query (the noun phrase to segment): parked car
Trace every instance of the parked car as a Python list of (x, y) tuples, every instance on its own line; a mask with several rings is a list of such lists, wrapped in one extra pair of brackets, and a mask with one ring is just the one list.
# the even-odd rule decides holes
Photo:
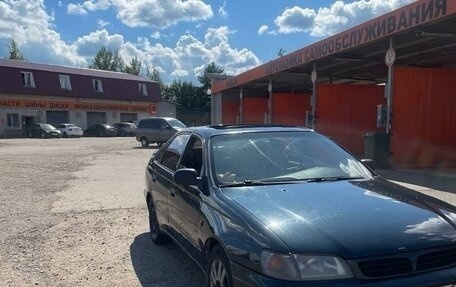
[(35, 123), (31, 125), (31, 126), (28, 130), (28, 137), (33, 138), (31, 137), (48, 138), (60, 138), (62, 135), (60, 131), (58, 130), (52, 125), (45, 123)]
[(173, 136), (176, 132), (187, 127), (182, 122), (174, 118), (168, 117), (150, 117), (139, 120), (136, 133), (136, 140), (140, 142), (143, 147), (147, 147), (151, 143), (155, 143), (160, 146)]
[(84, 130), (84, 136), (92, 136), (105, 137), (114, 136), (116, 135), (116, 131), (115, 128), (107, 124), (95, 124)]
[(113, 126), (116, 130), (116, 135), (119, 136), (135, 136), (137, 128), (135, 124), (127, 122), (119, 122), (121, 123), (117, 123), (113, 124)]
[(69, 137), (79, 137), (83, 136), (83, 131), (80, 127), (70, 123), (64, 123), (57, 125), (56, 128), (61, 131), (62, 135), (64, 138)]
[(149, 213), (150, 234), (154, 243), (161, 244), (170, 238), (183, 248), (206, 273), (208, 286), (439, 286), (452, 286), (456, 281), (456, 208), (442, 201), (385, 180), (367, 166), (373, 161), (360, 161), (329, 138), (306, 128), (279, 126), (221, 126), (187, 128), (177, 133), (151, 157), (146, 169), (145, 197)]

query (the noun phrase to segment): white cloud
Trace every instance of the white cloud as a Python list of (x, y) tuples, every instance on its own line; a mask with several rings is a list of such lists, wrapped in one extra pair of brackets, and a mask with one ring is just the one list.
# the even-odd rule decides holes
[(103, 19), (99, 19), (97, 22), (97, 25), (98, 29), (102, 29), (110, 25), (110, 22), (102, 20)]
[(88, 13), (88, 11), (106, 10), (110, 8), (111, 4), (111, 0), (89, 0), (91, 1), (86, 1), (81, 4), (79, 3), (75, 4), (71, 3), (67, 5), (67, 13), (70, 14), (77, 14), (84, 15)]
[(148, 27), (161, 29), (169, 27), (181, 22), (193, 22), (203, 20), (207, 20), (213, 17), (211, 6), (206, 4), (200, 0), (189, 0), (185, 1), (181, 0), (171, 0), (167, 1), (159, 0), (138, 0), (133, 2), (129, 0), (111, 0), (117, 11), (117, 18), (129, 27)]
[(302, 8), (295, 6), (285, 10), (281, 15), (276, 18), (274, 22), (278, 27), (278, 32), (281, 33), (306, 32), (312, 27), (316, 14), (314, 9)]
[[(65, 43), (61, 38), (59, 33), (55, 31), (52, 22), (54, 21), (53, 17), (47, 14), (43, 0), (5, 0), (0, 3), (0, 44), (4, 47), (9, 44), (10, 39), (14, 39), (20, 48), (25, 57), (30, 60), (39, 59), (40, 62), (60, 64), (67, 64), (77, 66), (85, 65), (84, 59), (77, 54), (74, 47)], [(46, 50), (46, 53), (41, 52)]]
[(228, 14), (226, 10), (226, 2), (224, 1), (222, 6), (220, 6), (218, 12), (221, 17), (226, 18), (227, 18)]
[(150, 37), (153, 39), (160, 39), (161, 37), (161, 36), (160, 32), (156, 31), (156, 32), (151, 33)]
[(125, 43), (124, 37), (118, 34), (110, 35), (108, 31), (104, 29), (98, 30), (87, 35), (78, 38), (73, 45), (75, 48), (78, 54), (87, 59), (90, 59), (94, 57), (99, 49), (103, 46), (114, 51), (122, 49)]
[[(16, 41), (21, 51), (28, 60), (35, 62), (82, 67), (87, 67), (102, 46), (118, 51), (127, 64), (135, 55), (142, 63), (142, 67), (157, 68), (166, 84), (176, 78), (187, 81), (196, 82), (198, 76), (203, 72), (205, 65), (213, 61), (229, 74), (237, 74), (257, 66), (261, 63), (254, 53), (246, 49), (237, 49), (230, 46), (228, 37), (235, 32), (226, 27), (213, 28), (207, 29), (204, 38), (199, 39), (189, 34), (181, 36), (175, 45), (168, 47), (158, 43), (153, 43), (155, 37), (163, 37), (159, 32), (152, 33), (150, 37), (141, 37), (132, 42), (125, 39), (123, 35), (110, 33), (107, 29), (103, 28), (79, 37), (71, 43), (63, 41), (59, 33), (55, 30), (54, 19), (46, 11), (43, 0), (2, 0), (0, 4), (0, 45), (4, 50), (4, 55), (7, 55), (7, 47), (12, 38)], [(107, 22), (98, 22), (103, 26)]]
[(277, 25), (277, 32), (287, 34), (301, 32), (309, 33), (313, 36), (328, 36), (346, 29), (393, 10), (417, 0), (359, 0), (348, 3), (341, 1), (337, 1), (329, 7), (320, 7), (317, 12), (313, 9), (303, 8), (296, 6), (285, 9), (283, 13), (275, 19), (274, 23)]
[(260, 35), (261, 35), (268, 31), (268, 27), (267, 25), (263, 25), (258, 29), (257, 33)]
[(68, 5), (67, 6), (67, 13), (69, 14), (76, 15), (83, 15), (87, 14), (87, 11), (79, 4), (70, 4)]

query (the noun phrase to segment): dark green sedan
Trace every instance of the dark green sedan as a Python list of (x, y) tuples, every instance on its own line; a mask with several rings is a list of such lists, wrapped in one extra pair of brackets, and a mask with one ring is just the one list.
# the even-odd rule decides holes
[(387, 181), (374, 173), (368, 166), (369, 161), (360, 161), (336, 143), (323, 135), (305, 128), (284, 126), (222, 125), (188, 128), (177, 133), (152, 156), (146, 169), (145, 195), (149, 213), (151, 237), (156, 244), (162, 244), (171, 239), (190, 255), (207, 276), (207, 285), (211, 287), (256, 286), (355, 286), (398, 287), (451, 286), (456, 283), (456, 208), (444, 202)]

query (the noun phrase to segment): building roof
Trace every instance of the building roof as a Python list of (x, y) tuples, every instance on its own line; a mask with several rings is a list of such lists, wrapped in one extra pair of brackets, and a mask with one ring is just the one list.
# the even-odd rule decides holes
[[(45, 96), (51, 96), (65, 98), (80, 98), (103, 99), (146, 102), (157, 102), (161, 101), (160, 83), (143, 77), (122, 73), (107, 71), (43, 64), (14, 60), (0, 59), (0, 94), (13, 95), (27, 95), (40, 97)], [(22, 72), (30, 72), (33, 76), (33, 86), (25, 86), (22, 77)], [(61, 86), (59, 75), (69, 75), (70, 89), (63, 89)], [(95, 90), (95, 79), (98, 82), (99, 89)], [(142, 94), (143, 89), (143, 84), (147, 95)]]
[(392, 40), (396, 55), (395, 66), (436, 67), (442, 68), (447, 67), (452, 68), (456, 67), (456, 0), (419, 0), (408, 5), (318, 42), (283, 56), (245, 72), (221, 81), (213, 81), (212, 88), (213, 94), (228, 90), (234, 90), (242, 88), (246, 90), (266, 90), (271, 80), (274, 92), (307, 92), (312, 88), (311, 75), (315, 64), (317, 73), (317, 83), (349, 83), (368, 84), (383, 83), (387, 81), (388, 68), (385, 62), (385, 53), (390, 47), (390, 40)]
[(19, 60), (5, 59), (0, 59), (0, 66), (30, 70), (34, 70), (52, 72), (63, 74), (72, 74), (79, 75), (102, 78), (108, 78), (117, 79), (138, 81), (145, 82), (155, 82), (145, 77), (143, 77), (129, 74), (125, 73), (94, 69), (73, 67), (67, 66), (63, 66), (32, 62)]

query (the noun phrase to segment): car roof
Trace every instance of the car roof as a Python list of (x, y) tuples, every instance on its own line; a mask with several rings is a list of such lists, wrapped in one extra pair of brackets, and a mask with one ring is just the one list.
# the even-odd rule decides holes
[(252, 124), (232, 124), (228, 125), (211, 125), (205, 126), (189, 127), (183, 130), (188, 131), (192, 131), (197, 133), (204, 137), (210, 137), (214, 135), (240, 133), (265, 132), (283, 132), (287, 131), (296, 132), (298, 131), (303, 132), (313, 132), (313, 130), (305, 127), (289, 125), (274, 125)]
[(147, 118), (142, 118), (138, 121), (148, 120), (155, 119), (163, 119), (167, 121), (170, 120), (176, 120), (176, 118), (170, 117), (145, 117)]

